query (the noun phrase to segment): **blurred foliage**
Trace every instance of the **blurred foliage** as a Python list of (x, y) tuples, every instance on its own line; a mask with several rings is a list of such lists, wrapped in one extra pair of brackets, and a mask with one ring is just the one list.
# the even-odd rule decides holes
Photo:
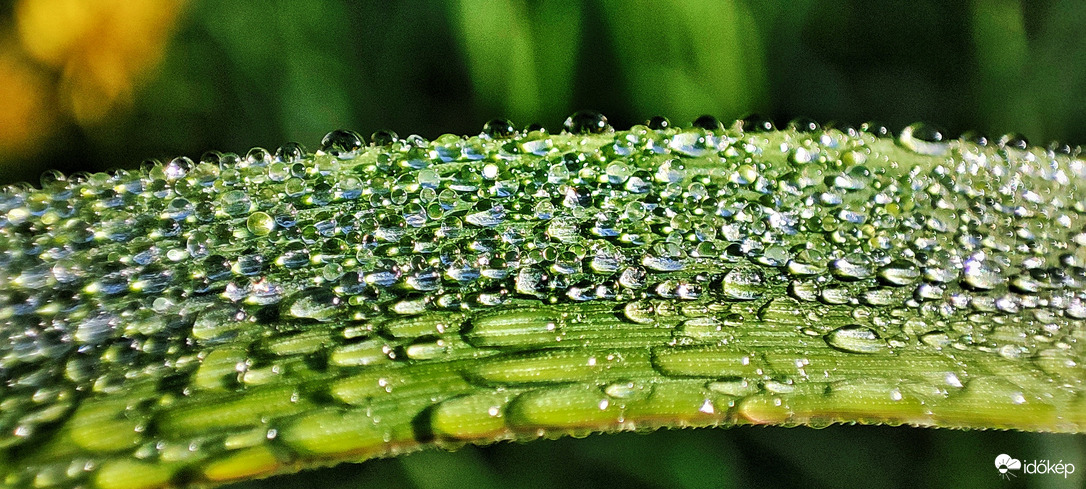
[[(145, 157), (197, 156), (208, 148), (242, 152), (253, 146), (272, 148), (292, 139), (314, 147), (326, 131), (344, 126), (367, 134), (383, 128), (432, 138), (444, 133), (476, 133), (486, 119), (500, 116), (557, 129), (566, 115), (581, 107), (602, 110), (618, 128), (661, 114), (682, 125), (707, 112), (726, 120), (759, 111), (782, 123), (797, 116), (856, 124), (875, 118), (896, 129), (920, 119), (935, 122), (955, 134), (971, 128), (994, 135), (1017, 130), (1036, 142), (1086, 143), (1086, 8), (1077, 0), (1024, 1), (1006, 0), (878, 2), (851, 0), (571, 0), (352, 1), (348, 0), (20, 0), (0, 7), (0, 181), (36, 181), (44, 168), (93, 171), (136, 166)], [(997, 480), (992, 461), (997, 453), (1074, 463), (1086, 473), (1086, 446), (1080, 436), (836, 426), (827, 430), (746, 428), (599, 437), (464, 449), (455, 456), (424, 454), (272, 480), (278, 487), (503, 487), (600, 487), (729, 487), (755, 485), (822, 487), (932, 487), (1081, 485), (1084, 478), (1021, 477), (1008, 483)]]
[[(997, 431), (966, 431), (900, 428), (881, 426), (833, 426), (822, 429), (747, 426), (727, 429), (664, 430), (646, 434), (627, 433), (520, 443), (504, 443), (483, 447), (468, 446), (451, 454), (433, 451), (267, 479), (234, 484), (228, 489), (310, 489), (353, 488), (382, 489), (515, 488), (529, 489), (621, 487), (627, 489), (720, 489), (756, 487), (820, 489), (825, 488), (910, 488), (951, 489), (980, 488), (1080, 488), (1086, 479), (1080, 472), (1086, 467), (1086, 445), (1080, 435), (1053, 435)], [(1061, 476), (1019, 474), (1003, 481), (994, 467), (994, 458), (1001, 453), (1008, 453), (1024, 462), (1043, 459), (1076, 464), (1076, 473), (1066, 479)]]
[(956, 133), (973, 128), (994, 136), (1013, 129), (1040, 143), (1055, 139), (1086, 143), (1086, 86), (1086, 11), (1078, 0), (1026, 1), (1006, 0), (885, 2), (788, 0), (741, 1), (661, 0), (469, 0), (388, 2), (333, 0), (188, 0), (21, 0), (0, 10), (0, 98), (8, 102), (0, 117), (0, 181), (36, 180), (42, 169), (89, 170), (136, 166), (145, 157), (197, 156), (207, 149), (243, 151), (253, 146), (273, 148), (292, 139), (314, 147), (324, 133), (340, 126), (366, 133), (385, 128), (432, 138), (444, 133), (474, 133), (489, 118), (501, 116), (558, 128), (565, 115), (580, 107), (601, 110), (620, 128), (661, 113), (682, 124), (706, 112), (727, 120), (757, 111), (783, 122), (798, 115), (857, 124), (874, 118), (897, 128), (920, 119), (937, 123)]

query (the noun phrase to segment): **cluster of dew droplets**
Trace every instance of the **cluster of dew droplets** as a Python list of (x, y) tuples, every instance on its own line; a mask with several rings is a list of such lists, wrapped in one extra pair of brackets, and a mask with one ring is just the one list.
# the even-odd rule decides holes
[[(0, 448), (20, 444), (39, 426), (64, 418), (78, 391), (116, 391), (132, 371), (159, 376), (183, 369), (198, 347), (336, 321), (363, 325), (377, 318), (438, 311), (465, 312), (522, 299), (552, 303), (604, 300), (625, 302), (623, 318), (635, 323), (655, 320), (650, 300), (753, 304), (686, 325), (706, 338), (775, 300), (856, 308), (856, 322), (825, 331), (814, 318), (804, 327), (841, 351), (871, 353), (902, 345), (986, 349), (1007, 356), (1044, 357), (1044, 367), (1062, 373), (1078, 352), (1086, 277), (1085, 165), (1076, 148), (1058, 144), (1042, 150), (1011, 134), (994, 143), (976, 134), (953, 140), (928, 124), (909, 125), (895, 140), (881, 124), (827, 127), (799, 118), (779, 132), (768, 119), (752, 116), (727, 125), (708, 115), (681, 129), (662, 116), (619, 132), (598, 112), (579, 112), (568, 117), (560, 134), (495, 118), (476, 136), (443, 135), (433, 140), (380, 130), (367, 141), (354, 131), (332, 131), (313, 154), (294, 142), (270, 152), (257, 147), (244, 154), (209, 152), (196, 160), (146, 161), (139, 170), (67, 176), (47, 171), (39, 188), (13, 184), (0, 193), (0, 334), (0, 380), (9, 388), (0, 411)], [(607, 391), (620, 398), (632, 386), (617, 384)]]

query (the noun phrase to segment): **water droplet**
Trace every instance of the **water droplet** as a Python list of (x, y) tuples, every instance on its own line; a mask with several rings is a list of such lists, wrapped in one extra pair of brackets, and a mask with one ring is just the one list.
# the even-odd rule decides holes
[(186, 176), (190, 170), (192, 170), (195, 165), (193, 161), (186, 157), (178, 157), (170, 161), (163, 169), (164, 173), (168, 180), (177, 180)]
[(646, 126), (653, 130), (658, 130), (656, 131), (664, 130), (670, 128), (671, 124), (670, 120), (668, 118), (661, 116), (655, 116), (646, 121)]
[(652, 303), (647, 301), (634, 301), (626, 304), (623, 309), (623, 314), (625, 318), (632, 322), (639, 324), (652, 324), (656, 322), (656, 316), (655, 309)]
[(355, 158), (360, 150), (365, 144), (362, 136), (353, 131), (340, 129), (330, 132), (321, 140), (321, 151), (342, 160), (346, 160)]
[(651, 394), (653, 390), (651, 384), (647, 384), (639, 381), (622, 381), (608, 384), (602, 389), (607, 396), (620, 400), (629, 401), (637, 401), (647, 399)]
[(223, 212), (231, 216), (239, 216), (250, 212), (251, 208), (251, 201), (249, 197), (244, 191), (238, 190), (233, 190), (223, 194), (220, 200)]
[(846, 325), (833, 330), (824, 336), (825, 341), (832, 347), (841, 351), (853, 353), (863, 353), (867, 354), (878, 353), (886, 350), (887, 346), (875, 330), (859, 325)]
[(249, 166), (260, 167), (265, 167), (271, 162), (272, 158), (270, 154), (266, 149), (258, 147), (253, 147), (246, 155), (246, 162)]
[(740, 127), (744, 133), (753, 133), (774, 131), (775, 127), (772, 121), (766, 117), (759, 114), (750, 114), (742, 119), (740, 122)]
[(726, 329), (726, 324), (712, 317), (699, 317), (683, 321), (676, 328), (676, 332), (684, 336), (701, 340), (722, 340), (726, 342), (730, 341), (733, 335), (730, 331)]
[(715, 117), (711, 115), (702, 115), (693, 121), (692, 127), (703, 129), (707, 131), (719, 131), (724, 128), (720, 121)]
[(999, 147), (1004, 148), (1008, 148), (1020, 150), (1027, 150), (1029, 146), (1029, 141), (1023, 135), (1016, 133), (1008, 133), (1001, 137), (998, 142)]
[(967, 131), (961, 135), (960, 140), (978, 145), (983, 147), (988, 146), (990, 142), (988, 137), (982, 133), (975, 131)]
[(247, 230), (257, 236), (266, 236), (274, 230), (276, 225), (275, 220), (269, 215), (266, 212), (257, 212), (251, 213), (246, 222)]
[(501, 139), (508, 138), (516, 133), (516, 129), (512, 122), (507, 119), (496, 118), (486, 122), (483, 127), (483, 134), (492, 139)]
[(821, 128), (818, 123), (812, 119), (804, 117), (800, 117), (790, 121), (787, 128), (803, 133), (812, 133), (817, 131)]
[(764, 276), (760, 270), (754, 267), (737, 267), (728, 272), (725, 276), (722, 283), (722, 291), (728, 298), (738, 300), (753, 300), (762, 296), (765, 291), (765, 280)]
[(979, 257), (975, 256), (967, 259), (963, 265), (963, 269), (962, 284), (974, 290), (990, 290), (1003, 283), (1004, 279), (1000, 274), (998, 268), (988, 260), (981, 256)]
[(247, 317), (244, 311), (232, 305), (223, 304), (210, 307), (199, 313), (192, 327), (192, 334), (195, 339), (206, 341), (223, 341), (234, 337), (244, 326), (244, 321)]
[(945, 154), (947, 150), (947, 139), (943, 130), (931, 124), (919, 122), (906, 127), (899, 136), (898, 141), (902, 146), (919, 154), (931, 156), (939, 156)]
[(576, 112), (567, 118), (564, 124), (564, 128), (569, 132), (575, 134), (593, 134), (602, 133), (606, 131), (612, 130), (606, 117), (602, 114), (598, 112), (585, 110)]
[(285, 299), (280, 306), (283, 313), (293, 317), (311, 319), (319, 321), (329, 321), (338, 314), (341, 304), (341, 299), (329, 290), (321, 288), (310, 288), (298, 292)]
[(860, 280), (871, 277), (874, 273), (870, 257), (861, 253), (852, 253), (842, 258), (835, 260), (830, 263), (830, 270), (837, 278), (848, 281)]
[(892, 261), (880, 269), (878, 273), (879, 279), (886, 284), (896, 286), (906, 286), (914, 283), (919, 279), (921, 274), (918, 266), (911, 261), (904, 259), (899, 259)]
[(244, 276), (255, 276), (262, 273), (264, 265), (264, 257), (257, 253), (251, 253), (239, 256), (233, 268), (233, 271), (238, 274)]
[(308, 156), (308, 153), (304, 146), (296, 142), (288, 142), (277, 149), (275, 153), (275, 160), (284, 164), (288, 164), (298, 163)]

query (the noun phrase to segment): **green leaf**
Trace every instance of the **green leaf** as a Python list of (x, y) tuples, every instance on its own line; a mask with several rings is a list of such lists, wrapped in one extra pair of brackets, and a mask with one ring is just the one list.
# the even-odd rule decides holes
[[(568, 132), (400, 141), (369, 147), (352, 131), (332, 131), (313, 156), (288, 145), (276, 152), (210, 155), (198, 163), (181, 158), (132, 172), (46, 178), (42, 190), (16, 185), (0, 193), (0, 330), (9, 341), (0, 344), (0, 473), (6, 486), (128, 488), (221, 483), (438, 447), (660, 428), (750, 425), (813, 426), (847, 423), (1079, 433), (1086, 422), (1082, 362), (1086, 247), (1082, 158), (1043, 150), (948, 140), (929, 126), (912, 125), (897, 139), (806, 124), (768, 133), (739, 121), (726, 128), (611, 129), (600, 114), (571, 115)], [(456, 470), (484, 485), (497, 483), (487, 469), (468, 463)], [(675, 478), (680, 484), (699, 485), (693, 475)]]

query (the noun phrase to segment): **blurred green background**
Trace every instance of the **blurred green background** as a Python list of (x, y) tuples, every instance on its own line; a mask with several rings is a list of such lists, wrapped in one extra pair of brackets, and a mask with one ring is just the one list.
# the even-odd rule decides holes
[(877, 2), (867, 1), (542, 0), (370, 1), (22, 0), (0, 4), (0, 98), (8, 102), (0, 118), (0, 181), (36, 180), (49, 167), (70, 171), (133, 167), (147, 157), (197, 156), (207, 149), (241, 152), (255, 145), (272, 149), (289, 140), (315, 147), (325, 132), (343, 126), (367, 134), (382, 128), (432, 138), (444, 133), (477, 133), (485, 120), (502, 115), (521, 125), (537, 122), (557, 130), (566, 115), (584, 107), (602, 111), (619, 128), (659, 114), (683, 124), (704, 113), (730, 120), (756, 111), (783, 123), (796, 116), (858, 124), (874, 118), (896, 129), (919, 120), (931, 121), (955, 134), (972, 128), (994, 136), (1013, 130), (1040, 144), (1053, 140), (1086, 143), (1086, 9), (1080, 0), (1026, 2), (1009, 0)]
[[(209, 149), (238, 152), (297, 140), (313, 149), (326, 131), (343, 127), (366, 134), (382, 129), (432, 138), (444, 133), (477, 133), (486, 119), (505, 116), (521, 126), (535, 121), (557, 130), (565, 116), (581, 107), (601, 110), (619, 128), (662, 114), (683, 125), (704, 113), (728, 120), (757, 111), (783, 123), (799, 115), (857, 125), (873, 118), (896, 130), (916, 120), (931, 121), (955, 134), (972, 129), (994, 136), (1016, 130), (1038, 144), (1058, 140), (1086, 143), (1086, 8), (1081, 1), (855, 1), (541, 0), (375, 1), (17, 0), (0, 3), (0, 181), (37, 181), (42, 170), (92, 171), (135, 166), (148, 157), (197, 156)], [(1086, 444), (1081, 436), (834, 426), (824, 430), (769, 428), (677, 431), (465, 449), (453, 455), (429, 453), (271, 480), (274, 487), (708, 487), (1081, 487), (1086, 473)], [(1004, 452), (1019, 458), (1072, 462), (1079, 468), (1072, 478), (1021, 475), (1008, 483), (997, 478), (993, 458)]]

